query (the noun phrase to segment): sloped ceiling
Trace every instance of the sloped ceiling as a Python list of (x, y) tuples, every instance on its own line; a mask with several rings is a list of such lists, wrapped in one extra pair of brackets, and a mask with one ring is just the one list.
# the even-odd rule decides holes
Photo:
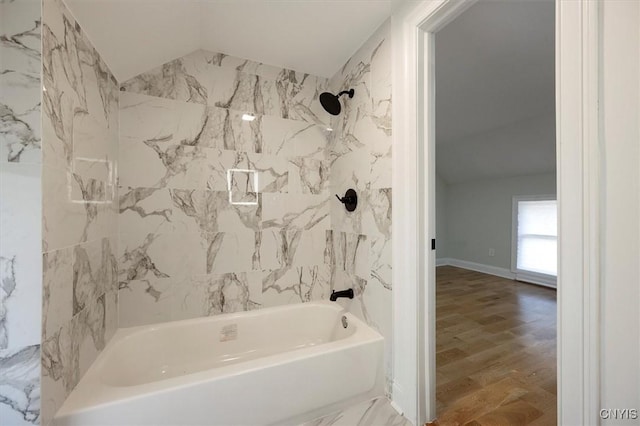
[[(554, 77), (555, 71), (554, 0), (481, 0), (436, 34), (437, 171), (448, 184), (476, 179), (553, 172), (555, 168)], [(66, 0), (70, 8), (120, 82), (198, 49), (206, 49), (330, 78), (390, 14), (391, 3), (398, 4), (398, 0)]]
[(69, 7), (107, 63), (118, 80), (123, 81), (166, 62), (199, 49), (204, 49), (330, 78), (390, 15), (391, 0), (66, 0)]
[(448, 184), (476, 179), (555, 172), (555, 4), (549, 0), (526, 0), (492, 1), (482, 0), (466, 11), (436, 34), (436, 152), (438, 173)]

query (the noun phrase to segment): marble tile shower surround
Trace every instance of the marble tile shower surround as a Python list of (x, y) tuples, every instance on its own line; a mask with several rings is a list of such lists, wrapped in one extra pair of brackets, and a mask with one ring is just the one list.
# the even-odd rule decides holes
[[(0, 135), (2, 239), (0, 254), (0, 417), (12, 424), (47, 424), (117, 328), (118, 293), (122, 326), (207, 315), (327, 298), (332, 289), (354, 287), (357, 298), (347, 306), (383, 332), (389, 341), (391, 290), (390, 74), (388, 24), (381, 28), (328, 83), (326, 79), (223, 55), (199, 51), (123, 83), (119, 110), (117, 82), (61, 0), (38, 2), (7, 0), (0, 2), (2, 72), (0, 76), (2, 129)], [(357, 97), (344, 103), (343, 115), (330, 120), (317, 101), (318, 94), (329, 88), (334, 92), (353, 87)], [(332, 196), (354, 186), (360, 192), (360, 209), (348, 216)], [(243, 121), (244, 113), (255, 114), (255, 121)], [(119, 116), (122, 121), (119, 152)]]
[[(327, 298), (332, 290), (330, 265), (333, 240), (330, 224), (329, 163), (326, 154), (329, 118), (316, 99), (328, 87), (326, 79), (216, 53), (197, 51), (121, 83), (120, 95), (119, 227), (119, 274), (120, 326), (128, 326), (203, 316)], [(245, 113), (256, 117), (251, 121), (243, 120)]]
[(43, 166), (42, 237), (43, 294), (42, 299), (42, 352), (41, 357), (42, 379), (42, 402), (41, 425), (49, 424), (53, 416), (113, 334), (117, 327), (117, 221), (118, 217), (117, 168), (119, 123), (118, 104), (118, 84), (99, 54), (61, 0), (46, 0), (43, 4), (42, 44), (43, 48), (42, 135)]
[(0, 2), (0, 296), (0, 423), (13, 425), (38, 424), (40, 416), (40, 312), (42, 275), (40, 270), (41, 240), (40, 226), (41, 218), (41, 132), (40, 122), (41, 64), (41, 10), (39, 1), (5, 1)]
[(0, 103), (2, 123), (0, 151), (0, 159), (4, 162), (40, 163), (41, 152), (40, 109), (41, 24), (39, 2), (30, 0), (22, 1), (13, 0), (0, 3), (2, 14), (0, 21), (2, 28), (0, 36), (0, 47), (2, 55), (2, 72), (0, 83), (3, 90)]
[(391, 362), (392, 301), (391, 240), (392, 209), (391, 142), (391, 66), (390, 24), (387, 20), (330, 80), (329, 86), (333, 94), (353, 88), (355, 92), (354, 98), (343, 101), (343, 109), (340, 115), (332, 118), (330, 125), (334, 130), (330, 135), (327, 153), (330, 164), (330, 193), (343, 194), (349, 188), (354, 188), (358, 193), (358, 210), (348, 214), (340, 204), (331, 204), (331, 227), (334, 237), (349, 256), (349, 263), (338, 255), (333, 263), (333, 283), (336, 288), (354, 287), (356, 296), (349, 309), (375, 327), (385, 336), (387, 390), (389, 394), (392, 379)]
[(317, 97), (326, 87), (327, 79), (267, 65), (219, 53), (215, 53), (199, 50), (130, 79), (121, 85), (121, 90), (162, 98), (206, 105), (232, 110), (303, 121), (323, 125), (328, 121), (328, 116), (317, 102)]
[[(198, 51), (121, 83), (120, 111), (121, 123), (119, 174), (120, 221), (119, 260), (120, 325), (124, 326), (152, 323), (327, 298), (333, 289), (354, 288), (357, 297), (353, 302), (340, 302), (391, 338), (391, 80), (389, 23), (385, 23), (330, 81), (324, 79), (211, 52)], [(319, 106), (318, 95), (327, 89), (335, 92), (353, 87), (357, 96), (344, 102), (343, 114), (333, 119)], [(334, 193), (342, 194), (349, 186), (359, 190), (359, 210), (349, 215), (333, 198)], [(244, 113), (256, 116), (253, 121), (242, 120)]]

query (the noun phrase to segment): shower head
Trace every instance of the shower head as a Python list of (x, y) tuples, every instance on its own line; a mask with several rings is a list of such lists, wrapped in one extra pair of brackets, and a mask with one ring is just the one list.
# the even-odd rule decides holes
[(339, 97), (345, 94), (349, 94), (349, 98), (353, 98), (354, 94), (354, 88), (347, 91), (343, 91), (336, 95), (329, 92), (323, 92), (319, 97), (320, 102), (323, 107), (329, 114), (334, 115), (339, 115), (341, 111), (341, 105), (339, 99)]

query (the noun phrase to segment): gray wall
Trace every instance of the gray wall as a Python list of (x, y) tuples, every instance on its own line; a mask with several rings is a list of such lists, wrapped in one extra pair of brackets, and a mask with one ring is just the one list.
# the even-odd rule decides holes
[[(547, 195), (556, 193), (556, 182), (555, 173), (538, 175), (522, 176), (460, 183), (448, 185), (438, 182), (436, 188), (437, 218), (437, 230), (440, 250), (436, 256), (440, 259), (446, 257), (508, 269), (510, 269), (511, 263), (512, 197), (518, 195)], [(495, 249), (495, 256), (489, 256), (489, 248)]]
[(437, 241), (436, 246), (436, 257), (439, 259), (448, 257), (447, 242), (447, 212), (446, 208), (447, 204), (448, 184), (444, 181), (440, 175), (436, 175), (436, 237)]

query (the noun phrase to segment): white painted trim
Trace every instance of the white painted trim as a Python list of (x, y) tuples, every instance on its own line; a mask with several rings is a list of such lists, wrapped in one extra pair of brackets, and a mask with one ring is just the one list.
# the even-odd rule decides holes
[[(600, 81), (599, 2), (556, 1), (556, 94), (559, 227), (558, 352), (558, 424), (598, 424), (599, 396), (599, 335), (600, 207), (601, 203), (598, 104)], [(405, 2), (394, 11), (392, 19), (393, 64), (393, 187), (403, 189), (393, 191), (394, 218), (393, 225), (393, 279), (396, 284), (393, 294), (393, 353), (394, 387), (404, 391), (393, 395), (393, 401), (413, 424), (422, 424), (435, 418), (435, 382), (434, 281), (435, 255), (425, 248), (435, 232), (431, 224), (434, 204), (429, 198), (432, 177), (430, 151), (423, 147), (433, 133), (433, 105), (422, 101), (430, 99), (430, 71), (433, 65), (429, 32), (435, 32), (473, 3), (455, 0), (433, 0), (417, 2)]]
[(557, 279), (555, 277), (543, 274), (524, 272), (514, 272), (508, 269), (484, 264), (452, 258), (441, 258), (436, 260), (436, 266), (451, 266), (483, 273), (504, 278), (552, 288), (556, 288)]
[[(392, 21), (393, 66), (392, 87), (393, 105), (393, 187), (405, 189), (393, 191), (394, 220), (393, 225), (393, 282), (408, 284), (395, 286), (393, 294), (393, 355), (394, 387), (401, 387), (405, 392), (392, 395), (393, 401), (413, 424), (422, 424), (435, 417), (435, 285), (425, 285), (425, 277), (435, 272), (435, 252), (428, 249), (427, 241), (435, 237), (434, 203), (429, 200), (435, 196), (435, 178), (426, 170), (433, 170), (433, 148), (425, 150), (424, 137), (427, 141), (435, 135), (434, 129), (422, 129), (422, 124), (433, 122), (434, 115), (433, 95), (433, 60), (419, 60), (419, 50), (425, 52), (427, 58), (433, 58), (432, 34), (474, 4), (474, 0), (430, 0), (418, 2), (404, 2), (399, 9), (394, 10)], [(432, 99), (431, 108), (424, 108), (424, 99)]]
[(397, 406), (393, 400), (391, 400), (390, 403), (391, 406), (398, 414), (403, 415), (405, 414), (401, 411), (401, 408)]
[(435, 262), (435, 266), (437, 267), (440, 266), (444, 266), (451, 265), (451, 263), (450, 263), (452, 259), (450, 258), (437, 258)]
[(514, 279), (518, 281), (533, 284), (556, 289), (557, 287), (557, 277), (549, 275), (529, 272), (517, 272)]
[(599, 103), (601, 81), (600, 56), (601, 52), (600, 29), (601, 2), (576, 2), (556, 1), (557, 24), (556, 35), (556, 85), (558, 189), (559, 262), (558, 269), (558, 424), (599, 424), (600, 390), (599, 308), (600, 304), (600, 210), (602, 202), (600, 184), (601, 146)]
[(482, 264), (464, 260), (457, 259), (451, 258), (449, 264), (449, 265), (465, 269), (483, 273), (500, 277), (513, 280), (516, 278), (516, 274), (506, 268), (497, 267), (495, 266)]

